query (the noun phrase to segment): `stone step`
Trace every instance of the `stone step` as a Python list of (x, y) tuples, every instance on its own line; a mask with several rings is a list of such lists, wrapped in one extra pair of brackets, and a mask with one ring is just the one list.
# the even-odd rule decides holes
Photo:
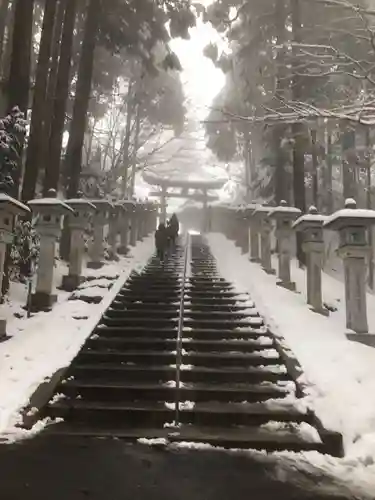
[[(95, 338), (91, 337), (87, 342), (86, 347), (95, 349), (142, 350), (149, 349), (156, 351), (175, 350), (177, 342), (175, 337), (170, 339), (166, 338), (146, 337), (105, 337), (95, 336)], [(188, 352), (221, 352), (234, 351), (249, 352), (265, 350), (273, 348), (274, 344), (273, 340), (263, 336), (259, 341), (250, 339), (242, 341), (231, 340), (231, 341), (200, 340), (182, 339), (182, 348)]]
[[(142, 383), (131, 381), (113, 382), (90, 380), (80, 380), (68, 379), (59, 384), (56, 393), (63, 394), (71, 398), (79, 398), (98, 401), (156, 401), (161, 402), (174, 401), (176, 389), (174, 384), (162, 384), (155, 381), (146, 383)], [(290, 394), (290, 390), (276, 384), (263, 382), (262, 384), (231, 384), (211, 385), (207, 383), (185, 383), (179, 388), (180, 401), (189, 401), (244, 402), (262, 402), (272, 399), (281, 399)]]
[(231, 429), (223, 428), (205, 428), (193, 426), (184, 426), (178, 429), (162, 429), (158, 428), (142, 429), (118, 429), (114, 428), (108, 429), (83, 424), (82, 426), (71, 426), (65, 423), (58, 423), (47, 428), (45, 432), (54, 435), (84, 436), (89, 437), (117, 438), (133, 442), (143, 438), (148, 440), (163, 438), (170, 442), (190, 442), (211, 444), (212, 446), (233, 449), (248, 449), (261, 450), (269, 452), (286, 451), (300, 452), (314, 450), (324, 453), (325, 447), (320, 439), (314, 440), (303, 439), (298, 432), (269, 430), (256, 427), (244, 427)]
[[(236, 330), (236, 329), (200, 328), (197, 327), (193, 329), (184, 328), (184, 338), (190, 338), (194, 340), (224, 340), (247, 339), (256, 339), (260, 337), (267, 336), (271, 338), (272, 336), (265, 327), (259, 328), (246, 327)], [(157, 338), (177, 338), (177, 324), (171, 327), (163, 328), (156, 327), (155, 325), (151, 326), (144, 325), (140, 326), (119, 326), (99, 324), (94, 331), (94, 334), (107, 337), (116, 337), (120, 335), (127, 336), (149, 337), (151, 334)]]
[[(172, 380), (176, 380), (176, 365), (171, 363), (171, 366), (163, 365), (120, 364), (92, 361), (92, 364), (86, 363), (82, 365), (79, 359), (71, 368), (69, 375), (80, 380), (93, 380), (113, 382), (124, 382), (128, 380), (135, 382), (150, 382), (154, 381), (165, 382)], [(235, 367), (211, 368), (204, 366), (200, 366), (190, 367), (190, 365), (181, 366), (180, 377), (182, 382), (206, 382), (212, 384), (232, 383), (253, 384), (269, 381), (276, 382), (279, 380), (290, 380), (282, 365), (262, 366), (256, 365), (245, 367)]]
[[(194, 365), (194, 370), (198, 367), (219, 367), (223, 369), (231, 367), (237, 368), (255, 366), (269, 366), (282, 364), (279, 354), (276, 350), (268, 350), (264, 356), (261, 352), (245, 353), (234, 351), (216, 353), (204, 352), (195, 352), (191, 351), (183, 354), (182, 359), (182, 365)], [(176, 351), (148, 351), (144, 350), (140, 351), (136, 350), (118, 351), (103, 351), (90, 349), (84, 349), (79, 355), (76, 362), (80, 364), (87, 363), (120, 363), (139, 364), (147, 366), (156, 365), (168, 365), (176, 363)]]
[[(45, 415), (54, 418), (63, 418), (66, 422), (85, 423), (91, 425), (96, 424), (128, 428), (157, 426), (162, 427), (167, 422), (172, 422), (175, 418), (175, 403), (158, 403), (148, 401), (136, 402), (117, 402), (87, 401), (80, 399), (73, 399), (63, 398), (49, 405)], [(271, 422), (299, 423), (310, 421), (310, 415), (289, 406), (270, 406), (264, 403), (229, 403), (207, 402), (200, 403), (186, 402), (179, 405), (179, 421), (183, 424), (189, 424), (216, 427), (229, 426), (259, 426)]]

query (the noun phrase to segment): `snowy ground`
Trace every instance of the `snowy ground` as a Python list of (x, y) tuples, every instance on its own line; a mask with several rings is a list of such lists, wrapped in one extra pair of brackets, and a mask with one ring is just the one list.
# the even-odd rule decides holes
[[(0, 344), (0, 434), (4, 439), (12, 435), (16, 439), (19, 432), (14, 427), (19, 417), (18, 412), (26, 403), (37, 387), (59, 369), (68, 366), (100, 318), (102, 314), (119, 290), (132, 269), (142, 269), (153, 251), (153, 238), (149, 237), (130, 250), (128, 256), (115, 263), (107, 264), (98, 270), (86, 270), (86, 275), (96, 278), (83, 284), (75, 294), (78, 300), (68, 300), (69, 293), (58, 291), (58, 302), (51, 312), (34, 314), (29, 320), (25, 317), (17, 318), (13, 313), (25, 314), (22, 308), (26, 301), (26, 290), (24, 285), (13, 284), (9, 298), (10, 302), (2, 307), (2, 315), (8, 318), (7, 332), (11, 338)], [(102, 297), (100, 304), (91, 304), (79, 299), (79, 295)], [(61, 265), (56, 268), (55, 284), (60, 284), (62, 275), (67, 270)]]
[[(305, 272), (293, 264), (292, 275), (297, 285), (297, 294), (276, 286), (276, 276), (270, 276), (263, 272), (259, 265), (251, 263), (233, 243), (220, 234), (209, 234), (208, 239), (222, 275), (235, 284), (239, 292), (249, 292), (257, 307), (275, 334), (285, 339), (285, 343), (291, 348), (304, 370), (301, 380), (306, 389), (307, 395), (306, 402), (322, 420), (326, 427), (341, 432), (344, 437), (346, 456), (343, 468), (362, 465), (370, 475), (375, 490), (375, 404), (374, 400), (375, 386), (375, 349), (347, 340), (346, 336), (343, 283), (330, 276), (323, 275), (324, 300), (338, 308), (337, 312), (331, 313), (329, 318), (311, 312), (306, 303)], [(375, 297), (369, 294), (368, 303), (370, 331), (375, 333)]]

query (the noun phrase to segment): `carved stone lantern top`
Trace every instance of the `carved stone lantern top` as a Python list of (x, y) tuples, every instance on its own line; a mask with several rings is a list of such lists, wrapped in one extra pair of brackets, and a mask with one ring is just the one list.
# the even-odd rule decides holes
[(360, 209), (356, 208), (356, 201), (350, 198), (345, 201), (345, 208), (337, 211), (328, 217), (324, 224), (324, 228), (332, 230), (339, 230), (348, 227), (358, 227), (365, 228), (375, 224), (375, 210), (365, 209)]
[(288, 206), (285, 200), (282, 200), (279, 206), (271, 208), (268, 216), (277, 220), (292, 221), (298, 218), (301, 214), (301, 210), (297, 208), (292, 206)]
[(75, 199), (71, 199), (65, 200), (65, 203), (70, 206), (73, 210), (78, 211), (89, 211), (91, 212), (96, 210), (96, 207), (90, 200), (82, 198), (77, 198)]
[(303, 215), (297, 219), (294, 223), (292, 227), (297, 231), (303, 232), (310, 229), (317, 228), (322, 228), (323, 224), (324, 224), (328, 217), (324, 215), (319, 214), (315, 206), (311, 206), (308, 213)]
[(30, 200), (28, 203), (34, 213), (43, 214), (63, 215), (75, 212), (66, 202), (56, 198), (56, 191), (52, 189), (48, 191), (48, 196), (44, 198)]
[(251, 215), (251, 218), (261, 222), (267, 218), (270, 212), (274, 207), (272, 207), (268, 205), (258, 205)]
[(4, 193), (0, 193), (0, 211), (13, 216), (20, 215), (25, 215), (31, 211), (26, 205), (12, 197)]

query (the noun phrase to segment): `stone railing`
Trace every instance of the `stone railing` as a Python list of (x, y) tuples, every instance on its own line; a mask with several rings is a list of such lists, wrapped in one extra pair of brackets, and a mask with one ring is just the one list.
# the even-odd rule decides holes
[[(69, 259), (69, 270), (67, 275), (63, 277), (61, 288), (67, 291), (73, 291), (84, 280), (83, 269), (85, 247), (84, 234), (90, 219), (93, 219), (94, 234), (89, 253), (88, 267), (99, 269), (104, 263), (104, 243), (106, 233), (109, 246), (109, 259), (118, 261), (118, 253), (126, 254), (129, 245), (134, 245), (155, 230), (157, 218), (157, 206), (150, 202), (139, 202), (131, 200), (123, 200), (112, 202), (105, 200), (90, 200), (81, 198), (64, 200), (56, 199), (56, 192), (51, 190), (47, 197), (33, 200), (25, 205), (5, 194), (0, 194), (0, 288), (3, 274), (7, 245), (13, 241), (12, 229), (14, 225), (14, 218), (18, 216), (27, 216), (31, 211), (35, 220), (35, 228), (40, 237), (40, 253), (37, 271), (35, 290), (31, 297), (31, 307), (34, 311), (50, 309), (56, 299), (54, 292), (54, 266), (57, 247), (62, 231), (62, 225), (64, 217), (68, 219), (71, 241)], [(0, 319), (0, 337), (5, 335), (6, 329), (5, 320)]]
[[(260, 264), (267, 274), (276, 274), (272, 266), (272, 240), (275, 244), (278, 259), (277, 284), (293, 292), (297, 289), (291, 275), (291, 260), (294, 254), (296, 232), (303, 233), (303, 248), (306, 258), (306, 273), (307, 301), (312, 311), (326, 316), (330, 313), (324, 306), (322, 295), (322, 274), (325, 253), (324, 234), (325, 230), (337, 233), (339, 240), (339, 244), (337, 253), (343, 264), (346, 305), (346, 327), (352, 331), (356, 332), (355, 339), (375, 346), (375, 335), (368, 335), (366, 280), (368, 261), (371, 249), (368, 244), (368, 228), (375, 224), (375, 210), (367, 210), (357, 209), (355, 200), (349, 199), (345, 201), (345, 207), (329, 216), (320, 215), (315, 207), (310, 207), (309, 213), (302, 215), (300, 210), (289, 206), (284, 201), (277, 207), (253, 204), (239, 206), (221, 205), (212, 208), (212, 231), (221, 232), (229, 239), (234, 241), (244, 254), (248, 254), (251, 261)], [(348, 337), (355, 338), (349, 334)]]

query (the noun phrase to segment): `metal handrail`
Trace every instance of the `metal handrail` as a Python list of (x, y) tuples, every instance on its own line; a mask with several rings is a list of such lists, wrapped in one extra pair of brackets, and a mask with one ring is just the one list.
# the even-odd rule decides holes
[(190, 245), (190, 236), (188, 232), (185, 246), (184, 259), (184, 264), (182, 276), (182, 285), (180, 297), (179, 319), (176, 343), (176, 379), (175, 402), (175, 425), (178, 426), (179, 424), (180, 410), (180, 401), (181, 375), (182, 353), (182, 334), (184, 321), (185, 293), (186, 276), (187, 272), (188, 257)]

